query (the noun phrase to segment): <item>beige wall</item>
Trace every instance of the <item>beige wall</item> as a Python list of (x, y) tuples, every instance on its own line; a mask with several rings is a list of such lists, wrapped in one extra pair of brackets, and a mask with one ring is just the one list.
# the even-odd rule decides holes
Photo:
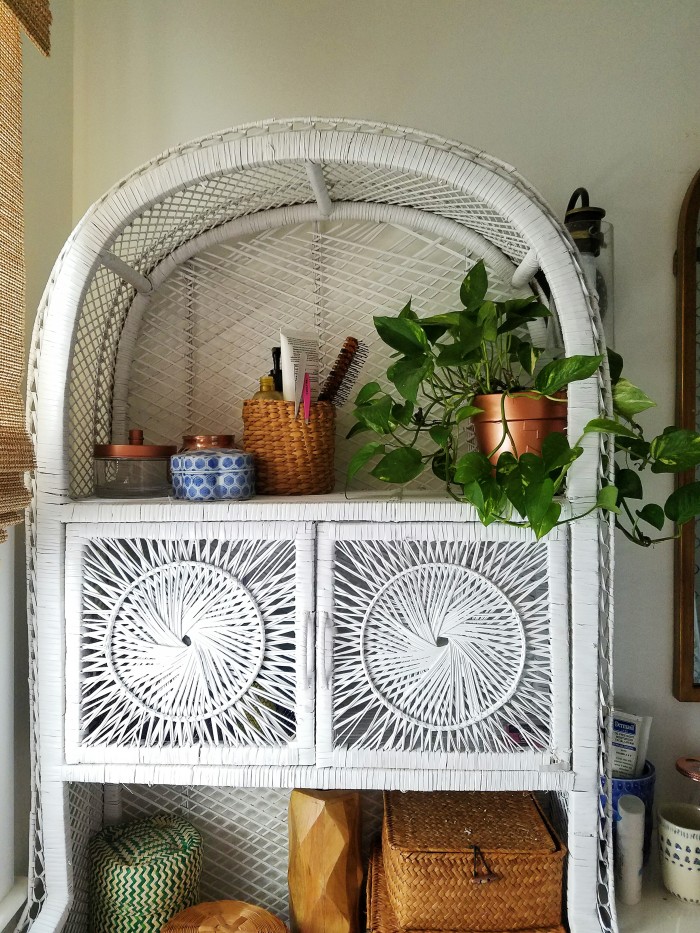
[[(73, 0), (53, 0), (52, 55), (46, 60), (28, 39), (23, 39), (23, 126), (25, 205), (25, 243), (27, 282), (27, 336), (31, 333), (35, 312), (53, 264), (72, 227), (73, 43)], [(16, 875), (26, 875), (28, 855), (28, 816), (30, 796), (30, 775), (28, 709), (26, 612), (23, 528), (17, 527), (15, 538), (15, 865)]]
[[(591, 0), (577, 4), (564, 0), (325, 0), (75, 0), (72, 183), (73, 220), (121, 176), (160, 151), (188, 139), (249, 120), (290, 115), (357, 116), (413, 126), (461, 139), (517, 166), (562, 215), (571, 190), (585, 183), (595, 203), (605, 205), (616, 232), (616, 346), (625, 357), (629, 375), (660, 401), (650, 425), (659, 429), (672, 418), (674, 382), (674, 285), (671, 269), (676, 219), (683, 194), (700, 161), (700, 60), (698, 53), (698, 0)], [(662, 771), (662, 793), (670, 791), (675, 757), (696, 748), (700, 730), (700, 707), (676, 702), (671, 695), (672, 548), (666, 545), (645, 553), (619, 540), (617, 586), (617, 688), (629, 708), (654, 714), (651, 756)], [(45, 147), (51, 143), (60, 162), (69, 154), (70, 101), (63, 99), (57, 137), (47, 126), (34, 140), (38, 163), (27, 176), (28, 196), (35, 185), (47, 207), (47, 224), (32, 226), (38, 266), (46, 270), (65, 233), (65, 188), (53, 190), (41, 170), (52, 164)], [(53, 0), (57, 23), (70, 16), (71, 0)]]

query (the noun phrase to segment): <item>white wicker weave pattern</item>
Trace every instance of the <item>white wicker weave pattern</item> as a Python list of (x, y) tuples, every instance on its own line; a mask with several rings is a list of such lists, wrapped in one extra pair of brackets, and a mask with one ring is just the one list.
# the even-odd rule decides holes
[[(203, 837), (203, 863), (200, 892), (202, 900), (237, 899), (262, 905), (288, 922), (287, 883), (287, 824), (288, 790), (174, 786), (150, 786), (129, 784), (118, 788), (109, 786), (109, 795), (119, 800), (117, 812), (109, 812), (109, 821), (137, 819), (163, 812), (179, 814), (195, 825)], [(83, 861), (87, 839), (104, 825), (102, 785), (84, 785), (72, 784), (70, 788), (70, 812), (77, 857)], [(381, 828), (383, 804), (381, 791), (364, 791), (362, 795), (362, 850), (366, 858)], [(88, 908), (87, 865), (77, 870), (74, 906), (65, 928), (68, 933), (86, 933)]]
[[(105, 621), (104, 601), (111, 605), (104, 638), (103, 658), (116, 684), (134, 705), (165, 720), (190, 722), (221, 714), (236, 702), (252, 684), (261, 666), (265, 647), (264, 626), (259, 607), (247, 588), (234, 575), (201, 560), (160, 564), (140, 574), (122, 591), (124, 581), (109, 574), (120, 567), (114, 542), (103, 541), (100, 548), (104, 553), (98, 558), (98, 547), (85, 557), (86, 586), (84, 610), (96, 620)], [(91, 576), (100, 562), (101, 586), (98, 591)], [(86, 658), (94, 671), (95, 660), (86, 648)]]
[[(482, 766), (489, 760), (516, 768), (568, 759), (568, 671), (565, 617), (566, 566), (564, 541), (537, 544), (505, 539), (492, 530), (491, 541), (428, 526), (410, 526), (388, 539), (378, 527), (324, 527), (319, 540), (319, 608), (321, 613), (317, 741), (322, 759), (340, 765), (380, 763), (387, 767)], [(562, 593), (546, 584), (555, 576)], [(323, 675), (332, 661), (332, 682)]]
[[(42, 797), (32, 816), (37, 832), (29, 912), (39, 933), (61, 927), (74, 889), (79, 909), (83, 890), (80, 819), (71, 823), (66, 796), (62, 725), (57, 716), (64, 706), (64, 684), (56, 666), (63, 640), (61, 602), (63, 571), (61, 513), (54, 507), (66, 499), (71, 478), (67, 436), (72, 435), (74, 490), (88, 489), (91, 445), (108, 438), (110, 422), (128, 384), (119, 382), (117, 358), (128, 342), (133, 311), (150, 313), (167, 278), (180, 275), (176, 268), (226, 241), (227, 224), (240, 225), (227, 239), (239, 240), (309, 222), (335, 224), (345, 221), (388, 223), (465, 248), (464, 263), (497, 247), (516, 265), (526, 256), (529, 275), (537, 262), (549, 282), (568, 353), (595, 353), (601, 346), (599, 321), (572, 245), (539, 196), (511, 168), (463, 145), (403, 128), (354, 121), (310, 119), (252, 125), (177, 148), (133, 174), (89, 211), (62, 254), (39, 312), (30, 362), (28, 424), (38, 444), (37, 494), (29, 528), (30, 654), (38, 688), (33, 710), (37, 747), (33, 780)], [(534, 746), (528, 748), (533, 770), (519, 772), (533, 786), (567, 788), (569, 860), (567, 906), (572, 933), (615, 929), (614, 904), (609, 900), (610, 816), (603, 822), (598, 811), (599, 774), (606, 769), (607, 710), (610, 698), (608, 655), (612, 605), (609, 593), (612, 545), (606, 524), (592, 516), (571, 526), (569, 588), (550, 575), (556, 605), (571, 605), (571, 630), (550, 633), (553, 658), (566, 659), (571, 638), (572, 736), (555, 703), (549, 723), (563, 758), (573, 743), (572, 774), (542, 771)], [(412, 784), (427, 789), (450, 772), (395, 763), (383, 770), (350, 761), (357, 750), (348, 750), (348, 771), (328, 769), (330, 783), (351, 776), (358, 786), (404, 786), (408, 767)], [(608, 404), (604, 374), (572, 387), (569, 402), (570, 433), (577, 437), (584, 422)], [(595, 495), (601, 461), (595, 440), (590, 438), (585, 455), (570, 474), (569, 496), (581, 507)], [(490, 768), (469, 776), (469, 786), (504, 787), (510, 778), (504, 760), (491, 759)], [(156, 285), (156, 295), (134, 295), (133, 287), (101, 264), (108, 249), (134, 269), (125, 276), (140, 288)], [(185, 765), (138, 765), (139, 779), (175, 781)], [(566, 695), (568, 674), (554, 665), (550, 671), (552, 695)], [(273, 786), (288, 780), (282, 768), (255, 766)], [(201, 811), (215, 823), (216, 801), (205, 794)], [(235, 774), (236, 783), (255, 782), (251, 771)], [(87, 794), (77, 793), (78, 808), (91, 808)], [(497, 719), (506, 704), (473, 725)], [(320, 256), (319, 225), (311, 256)], [(468, 246), (449, 224), (471, 236)], [(338, 680), (336, 658), (326, 671)], [(70, 928), (84, 930), (78, 913)], [(517, 698), (527, 671), (526, 665), (514, 694)], [(70, 409), (70, 428), (63, 423), (64, 412)], [(453, 735), (453, 731), (433, 729), (432, 734)], [(109, 521), (120, 521), (117, 505)], [(600, 620), (590, 611), (599, 602)], [(322, 283), (316, 271), (314, 295)], [(68, 724), (76, 710), (68, 704)], [(539, 722), (536, 708), (528, 720)]]
[[(440, 313), (454, 307), (457, 282), (474, 261), (460, 245), (394, 224), (330, 222), (273, 229), (257, 236), (206, 248), (175, 270), (152, 297), (135, 332), (130, 320), (124, 337), (135, 344), (127, 384), (126, 418), (120, 401), (120, 385), (116, 387), (113, 436), (125, 439), (128, 426), (138, 424), (155, 443), (178, 443), (183, 434), (218, 428), (242, 437), (241, 404), (257, 388), (257, 377), (270, 369), (270, 348), (279, 343), (280, 327), (317, 333), (323, 370), (328, 373), (345, 338), (351, 333), (367, 345), (370, 353), (357, 386), (377, 378), (383, 383), (391, 352), (380, 342), (372, 322), (372, 315), (397, 312), (411, 295), (417, 312)], [(336, 471), (338, 488), (344, 488), (347, 465), (365, 438), (344, 439), (353, 422), (350, 405), (338, 411)], [(496, 301), (514, 293), (491, 266), (491, 294)], [(92, 470), (89, 452), (79, 462), (77, 446), (74, 450), (74, 468), (87, 478)], [(429, 472), (412, 485), (412, 489), (439, 489), (440, 482)], [(364, 475), (350, 488), (387, 488), (379, 481)], [(110, 397), (112, 383), (103, 381), (102, 392)]]
[(108, 530), (69, 528), (68, 611), (68, 648), (76, 657), (67, 667), (69, 710), (67, 725), (67, 758), (73, 761), (151, 761), (168, 762), (179, 748), (187, 761), (299, 762), (288, 747), (298, 742), (310, 746), (311, 722), (306, 723), (307, 739), (297, 729), (302, 694), (307, 688), (294, 656), (306, 657), (304, 645), (296, 647), (298, 638), (306, 639), (302, 606), (310, 597), (309, 530), (299, 525), (285, 531), (283, 540), (275, 540), (274, 528), (251, 538), (232, 525), (201, 530), (186, 525), (166, 538), (149, 529), (149, 537), (133, 537), (125, 526), (112, 537)]
[(381, 587), (365, 613), (360, 636), (360, 650), (363, 668), (370, 686), (377, 697), (394, 713), (417, 725), (442, 730), (461, 729), (489, 716), (506, 703), (515, 691), (525, 663), (525, 637), (520, 616), (502, 590), (489, 579), (458, 563), (426, 562), (403, 570)]

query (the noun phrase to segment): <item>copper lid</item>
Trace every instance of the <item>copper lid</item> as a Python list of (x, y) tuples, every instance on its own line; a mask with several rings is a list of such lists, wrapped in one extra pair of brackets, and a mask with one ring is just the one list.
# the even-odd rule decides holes
[(184, 435), (181, 450), (228, 448), (235, 448), (235, 438), (233, 434), (202, 434), (200, 435)]
[(700, 759), (692, 757), (681, 757), (676, 762), (676, 769), (683, 775), (694, 781), (700, 782)]
[(98, 458), (121, 458), (144, 459), (156, 459), (167, 458), (176, 453), (176, 447), (168, 445), (143, 445), (143, 431), (139, 429), (130, 429), (129, 434), (129, 444), (114, 444), (94, 445), (94, 456)]

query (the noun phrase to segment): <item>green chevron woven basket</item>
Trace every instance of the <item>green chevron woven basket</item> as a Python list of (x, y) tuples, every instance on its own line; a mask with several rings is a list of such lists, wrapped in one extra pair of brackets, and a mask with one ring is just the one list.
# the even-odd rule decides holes
[(190, 824), (179, 816), (157, 815), (150, 818), (102, 829), (90, 842), (90, 933), (159, 933), (163, 925), (178, 912), (198, 902), (202, 857), (202, 841), (199, 832)]

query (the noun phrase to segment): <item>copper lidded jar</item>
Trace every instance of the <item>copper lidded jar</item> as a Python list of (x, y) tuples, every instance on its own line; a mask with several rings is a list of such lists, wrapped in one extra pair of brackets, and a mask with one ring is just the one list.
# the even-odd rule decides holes
[(112, 444), (96, 445), (94, 449), (95, 494), (99, 497), (119, 498), (136, 497), (155, 497), (168, 496), (170, 492), (169, 464), (170, 456), (176, 452), (176, 447), (168, 445), (148, 445), (143, 443), (143, 431), (133, 428), (129, 433), (129, 444)]
[(198, 435), (183, 435), (182, 442), (179, 452), (183, 452), (187, 450), (192, 450), (231, 449), (235, 447), (235, 438), (233, 434), (202, 434)]

